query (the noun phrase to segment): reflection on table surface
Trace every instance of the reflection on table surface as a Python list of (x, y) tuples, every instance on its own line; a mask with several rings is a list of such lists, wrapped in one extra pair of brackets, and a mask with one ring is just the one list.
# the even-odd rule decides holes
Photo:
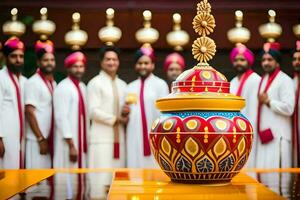
[[(300, 169), (260, 170), (255, 169), (249, 170), (245, 170), (236, 176), (229, 185), (209, 186), (173, 183), (161, 170), (133, 169), (72, 169), (70, 170), (6, 170), (0, 182), (0, 199), (6, 199), (10, 197), (13, 199), (107, 199), (126, 199), (130, 200), (149, 199), (161, 200), (168, 199), (183, 199), (187, 200), (192, 199), (248, 199), (252, 200), (261, 199), (300, 199)], [(265, 186), (251, 177), (258, 177), (264, 181)], [(280, 177), (278, 179), (273, 177)]]

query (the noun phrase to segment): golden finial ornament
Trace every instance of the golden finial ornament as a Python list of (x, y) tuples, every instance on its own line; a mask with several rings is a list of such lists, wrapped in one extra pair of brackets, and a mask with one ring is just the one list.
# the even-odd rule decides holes
[(173, 30), (167, 34), (166, 39), (168, 44), (173, 47), (175, 51), (182, 51), (184, 46), (189, 43), (189, 36), (187, 32), (181, 29), (181, 15), (178, 13), (174, 13), (172, 17), (173, 17)]
[(239, 44), (243, 44), (249, 41), (251, 34), (249, 30), (247, 28), (243, 27), (243, 12), (239, 10), (238, 10), (236, 11), (235, 12), (235, 18), (236, 20), (235, 27), (231, 29), (227, 32), (227, 37), (230, 42), (237, 45)]
[(73, 26), (72, 24), (72, 30), (66, 33), (65, 36), (65, 43), (70, 46), (72, 50), (78, 50), (84, 45), (85, 45), (88, 39), (88, 37), (87, 33), (83, 30), (80, 29), (80, 20), (81, 18), (80, 13), (76, 12), (72, 15)]
[(110, 8), (109, 7), (106, 11), (106, 26), (101, 28), (98, 33), (98, 36), (101, 41), (107, 45), (114, 45), (115, 43), (119, 41), (122, 35), (122, 31), (118, 27), (114, 26), (114, 17), (115, 13), (114, 9)]
[(212, 59), (216, 52), (216, 47), (215, 42), (210, 38), (206, 36), (210, 34), (214, 31), (215, 25), (216, 27), (214, 16), (210, 14), (211, 10), (211, 7), (207, 0), (204, 0), (197, 4), (197, 15), (194, 17), (193, 22), (193, 27), (196, 33), (197, 33), (201, 36), (195, 40), (192, 46), (192, 53), (195, 59), (199, 61), (201, 66), (202, 64), (207, 65), (207, 62)]
[[(197, 14), (194, 18), (193, 22), (193, 26), (195, 30), (200, 36), (194, 41), (192, 53), (199, 63), (195, 66), (182, 72), (172, 84), (171, 93), (164, 97), (157, 99), (155, 104), (157, 108), (161, 113), (159, 118), (154, 121), (149, 135), (152, 152), (157, 162), (161, 168), (171, 180), (177, 183), (188, 183), (209, 185), (222, 184), (230, 184), (231, 179), (240, 171), (245, 164), (251, 152), (253, 135), (250, 122), (246, 117), (240, 115), (240, 111), (245, 105), (245, 100), (241, 97), (234, 94), (230, 93), (230, 84), (224, 75), (219, 72), (207, 63), (215, 55), (216, 49), (216, 44), (208, 35), (212, 33), (216, 25), (214, 17), (211, 13), (211, 6), (207, 0), (202, 0), (197, 6)], [(181, 167), (182, 158), (186, 159), (188, 164)], [(209, 163), (211, 168), (203, 167), (202, 163)], [(226, 160), (226, 166), (222, 165)], [(236, 144), (232, 146), (231, 143)]]
[(279, 24), (275, 22), (276, 12), (273, 10), (269, 10), (268, 12), (269, 18), (269, 22), (265, 24), (260, 25), (259, 28), (259, 32), (261, 36), (269, 42), (275, 42), (275, 41), (282, 33), (282, 28)]
[(39, 35), (40, 35), (40, 39), (44, 41), (45, 40), (47, 40), (49, 36), (53, 34), (55, 32), (56, 26), (54, 22), (48, 19), (47, 20), (48, 14), (48, 9), (45, 7), (44, 7), (40, 9), (41, 19), (34, 22), (32, 28), (33, 32)]
[(12, 19), (4, 23), (2, 27), (3, 32), (5, 35), (12, 36), (20, 37), (21, 36), (25, 33), (26, 29), (26, 28), (25, 24), (17, 19), (18, 15), (18, 10), (17, 8), (13, 8), (11, 11), (11, 13)]
[(143, 45), (144, 46), (150, 46), (158, 40), (159, 36), (159, 32), (155, 29), (151, 27), (151, 23), (152, 15), (151, 11), (147, 10), (146, 9), (143, 13), (144, 22), (143, 25), (144, 27), (138, 30), (135, 35), (137, 41)]
[(295, 35), (299, 40), (300, 38), (300, 23), (293, 26), (293, 31)]

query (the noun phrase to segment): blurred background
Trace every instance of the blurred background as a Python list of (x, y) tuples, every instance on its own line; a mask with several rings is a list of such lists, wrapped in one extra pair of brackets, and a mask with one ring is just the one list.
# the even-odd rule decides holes
[[(36, 66), (35, 61), (36, 59), (33, 47), (35, 42), (40, 37), (32, 31), (32, 25), (35, 21), (40, 19), (40, 8), (45, 6), (48, 10), (48, 19), (53, 21), (56, 25), (56, 31), (48, 38), (54, 42), (56, 50), (57, 66), (56, 78), (59, 80), (63, 78), (65, 74), (63, 66), (63, 61), (65, 57), (70, 51), (70, 47), (65, 43), (64, 39), (66, 32), (70, 31), (72, 26), (72, 14), (78, 11), (81, 15), (80, 28), (88, 33), (88, 38), (87, 43), (82, 47), (82, 51), (87, 55), (88, 61), (88, 69), (84, 81), (86, 82), (99, 72), (99, 48), (103, 45), (98, 36), (98, 30), (106, 25), (106, 8), (112, 8), (115, 10), (114, 17), (114, 25), (120, 28), (122, 32), (122, 37), (116, 44), (121, 50), (121, 65), (119, 73), (120, 77), (127, 82), (134, 80), (137, 76), (133, 72), (134, 63), (133, 59), (134, 53), (141, 45), (135, 38), (135, 34), (137, 30), (143, 27), (143, 11), (147, 9), (152, 12), (151, 26), (159, 31), (159, 39), (151, 45), (155, 48), (157, 60), (155, 73), (164, 79), (163, 63), (166, 55), (174, 51), (172, 46), (167, 43), (166, 36), (172, 30), (173, 24), (172, 15), (178, 12), (181, 16), (181, 29), (186, 31), (190, 38), (189, 42), (183, 48), (181, 54), (185, 57), (188, 68), (193, 67), (196, 62), (192, 57), (191, 50), (191, 46), (194, 40), (197, 36), (192, 27), (192, 20), (196, 13), (196, 5), (199, 1), (191, 0), (102, 0), (45, 0), (41, 1), (35, 0), (0, 0), (0, 21), (1, 27), (6, 21), (11, 20), (11, 8), (18, 8), (18, 19), (26, 25), (26, 33), (20, 37), (26, 43), (25, 66), (25, 75), (29, 76), (35, 72)], [(261, 37), (258, 30), (260, 25), (268, 22), (268, 10), (273, 8), (276, 12), (276, 22), (282, 26), (282, 35), (276, 40), (281, 43), (283, 55), (282, 69), (286, 72), (291, 75), (291, 54), (297, 39), (293, 31), (293, 26), (300, 23), (300, 4), (299, 0), (244, 0), (240, 1), (232, 0), (212, 0), (208, 1), (214, 6), (212, 12), (215, 17), (217, 26), (214, 33), (211, 36), (215, 41), (217, 45), (217, 51), (216, 55), (210, 64), (228, 77), (229, 81), (235, 75), (229, 60), (229, 55), (230, 51), (235, 45), (227, 39), (227, 31), (235, 26), (235, 11), (239, 10), (243, 11), (243, 26), (247, 28), (251, 33), (251, 38), (246, 44), (256, 55), (256, 61), (254, 66), (254, 70), (261, 74), (261, 69), (259, 59), (260, 50), (266, 40)], [(9, 37), (1, 32), (0, 39), (2, 43)]]

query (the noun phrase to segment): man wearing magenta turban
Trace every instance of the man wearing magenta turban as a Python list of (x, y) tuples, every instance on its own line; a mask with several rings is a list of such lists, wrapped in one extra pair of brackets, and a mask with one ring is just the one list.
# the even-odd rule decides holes
[[(54, 168), (87, 168), (87, 154), (88, 150), (87, 141), (88, 123), (86, 90), (86, 86), (81, 80), (85, 72), (86, 66), (86, 57), (82, 52), (78, 51), (67, 56), (64, 63), (68, 73), (68, 77), (61, 81), (56, 88), (53, 95), (54, 108), (55, 130)], [(54, 198), (57, 199), (84, 199), (84, 189), (86, 185), (86, 179), (83, 174), (60, 174), (55, 177), (55, 195), (59, 195)], [(67, 186), (67, 188), (61, 186)]]
[(261, 77), (251, 69), (254, 62), (254, 55), (245, 45), (239, 44), (234, 48), (233, 48), (230, 54), (230, 59), (234, 69), (238, 75), (231, 80), (230, 84), (230, 89), (231, 93), (235, 94), (242, 97), (246, 100), (246, 106), (241, 111), (250, 121), (254, 128), (253, 133), (254, 131), (254, 136), (252, 148), (246, 167), (251, 168), (256, 167), (255, 162), (256, 156), (257, 136), (256, 125), (257, 111), (258, 101), (257, 97), (258, 87)]
[(22, 74), (22, 70), (24, 66), (24, 50), (25, 50), (23, 42), (16, 37), (12, 37), (6, 41), (3, 47), (3, 54), (5, 55), (6, 65), (0, 72), (0, 145), (0, 169), (17, 169), (25, 167), (25, 151), (24, 116), (24, 86), (26, 82), (26, 78)]

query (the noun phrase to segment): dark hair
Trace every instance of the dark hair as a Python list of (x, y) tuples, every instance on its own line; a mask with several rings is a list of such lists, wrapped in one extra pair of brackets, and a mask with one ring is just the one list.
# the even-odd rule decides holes
[[(48, 52), (44, 49), (40, 49), (40, 50), (36, 52), (37, 59), (40, 60), (41, 60), (46, 53), (50, 53)], [(50, 52), (54, 55), (56, 53), (52, 52)]]
[(112, 51), (116, 53), (119, 59), (120, 51), (120, 49), (118, 47), (106, 45), (105, 46), (101, 47), (99, 51), (100, 55), (99, 54), (100, 61), (102, 61), (106, 53), (107, 52)]

